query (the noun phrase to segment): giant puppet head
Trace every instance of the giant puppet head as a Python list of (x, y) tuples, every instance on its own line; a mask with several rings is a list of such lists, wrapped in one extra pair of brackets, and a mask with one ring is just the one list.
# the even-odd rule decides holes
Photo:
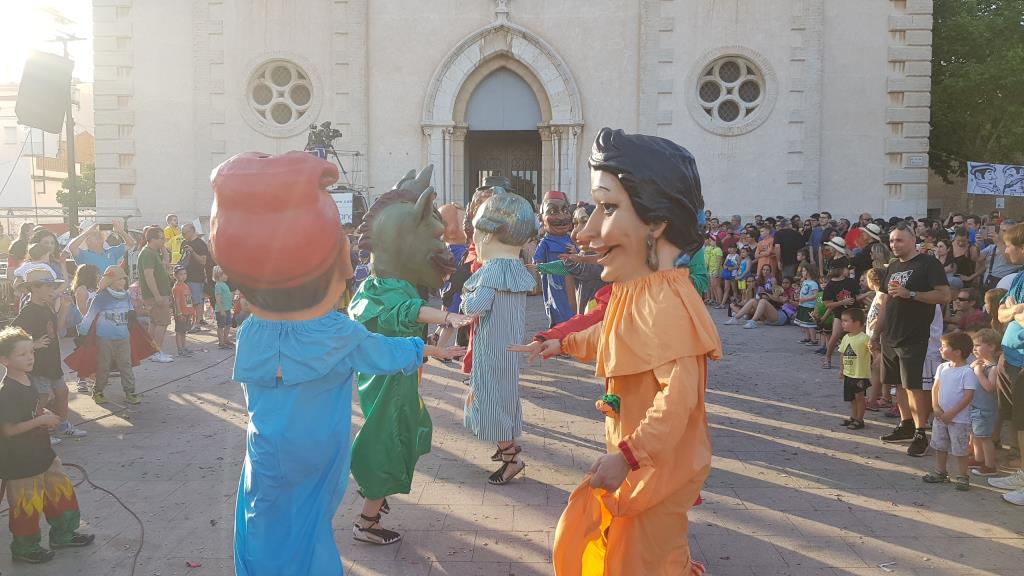
[(431, 164), (417, 175), (413, 169), (389, 191), (377, 199), (368, 211), (357, 231), (359, 248), (370, 251), (371, 269), (377, 277), (402, 279), (419, 288), (434, 289), (441, 287), (445, 278), (455, 270), (454, 258), (441, 239), (446, 227), (433, 204), (436, 194), (429, 184), (433, 168)]
[(444, 204), (438, 209), (445, 227), (443, 239), (447, 244), (463, 245), (468, 243), (468, 238), (466, 233), (463, 228), (463, 222), (465, 218), (465, 211), (455, 203)]
[(704, 243), (700, 221), (704, 207), (699, 176), (694, 158), (686, 149), (664, 138), (626, 133), (603, 127), (595, 140), (589, 162), (592, 172), (592, 194), (597, 208), (578, 237), (599, 255), (598, 263), (603, 266), (602, 279), (611, 282), (632, 280), (658, 270), (669, 269), (683, 261), (687, 262)]
[(476, 231), (475, 240), (479, 257), (483, 262), (500, 258), (517, 259), (523, 245), (536, 234), (536, 220), (533, 209), (527, 200), (519, 195), (498, 189), (479, 209), (473, 222)]
[(541, 209), (541, 215), (544, 226), (547, 233), (556, 236), (564, 236), (569, 234), (573, 228), (573, 213), (568, 203), (566, 195), (559, 191), (549, 191), (544, 196)]
[(229, 275), (253, 307), (267, 312), (286, 313), (314, 310), (319, 306), (331, 306), (339, 299), (352, 272), (348, 240), (340, 221), (337, 207), (326, 188), (337, 181), (339, 174), (336, 166), (305, 152), (291, 152), (278, 156), (248, 151), (232, 157), (213, 170), (211, 177), (214, 199), (211, 212), (210, 247), (217, 262)]

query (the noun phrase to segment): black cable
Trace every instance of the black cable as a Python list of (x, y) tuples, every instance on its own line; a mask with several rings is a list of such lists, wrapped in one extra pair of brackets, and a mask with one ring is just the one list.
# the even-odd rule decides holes
[[(77, 470), (82, 473), (83, 479), (73, 485), (75, 489), (83, 483), (87, 483), (93, 488), (111, 496), (134, 518), (139, 525), (140, 531), (140, 543), (133, 556), (133, 561), (129, 576), (134, 576), (141, 551), (144, 545), (145, 535), (144, 525), (140, 517), (113, 492), (98, 485), (91, 481), (85, 468), (78, 464), (63, 462), (63, 466)], [(205, 367), (144, 390), (138, 393), (140, 394), (161, 388), (168, 385), (190, 377), (215, 367), (234, 357), (234, 351), (227, 356)], [(106, 418), (127, 410), (127, 407), (99, 417), (83, 421), (78, 424), (93, 422)], [(6, 481), (0, 484), (0, 501), (2, 501), (6, 490)], [(0, 510), (0, 515), (8, 512), (9, 508)]]

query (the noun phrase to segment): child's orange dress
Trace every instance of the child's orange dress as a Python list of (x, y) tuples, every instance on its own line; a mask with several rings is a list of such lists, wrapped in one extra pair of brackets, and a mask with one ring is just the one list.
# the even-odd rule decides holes
[(562, 350), (583, 361), (597, 361), (597, 375), (606, 377), (606, 392), (620, 397), (620, 412), (605, 418), (608, 453), (619, 451), (621, 442), (641, 466), (630, 473), (614, 495), (590, 489), (587, 480), (574, 492), (556, 530), (553, 558), (557, 576), (673, 576), (692, 573), (687, 538), (687, 513), (698, 497), (711, 465), (711, 449), (704, 403), (707, 358), (718, 359), (721, 355), (720, 339), (700, 296), (692, 284), (687, 268), (653, 273), (635, 281), (614, 284), (603, 323), (562, 339)]

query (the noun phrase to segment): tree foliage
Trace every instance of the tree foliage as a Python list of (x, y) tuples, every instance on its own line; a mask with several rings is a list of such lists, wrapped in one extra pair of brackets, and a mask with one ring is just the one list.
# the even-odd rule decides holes
[[(78, 201), (77, 205), (80, 207), (95, 207), (96, 203), (95, 165), (91, 164), (85, 164), (81, 166), (81, 173), (76, 176), (77, 189), (76, 194)], [(57, 191), (56, 198), (57, 202), (64, 207), (68, 207), (71, 199), (69, 190), (70, 182), (70, 178), (65, 178), (62, 183), (62, 189)]]
[(932, 103), (930, 155), (930, 167), (946, 181), (965, 174), (967, 161), (1018, 164), (1024, 162), (1024, 0), (934, 0)]

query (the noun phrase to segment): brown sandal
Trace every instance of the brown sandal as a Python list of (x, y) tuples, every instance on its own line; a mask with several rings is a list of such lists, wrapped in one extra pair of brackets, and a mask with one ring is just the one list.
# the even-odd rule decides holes
[[(503, 464), (499, 469), (489, 476), (488, 482), (493, 485), (503, 485), (509, 482), (525, 469), (526, 465), (524, 461), (515, 459), (521, 451), (521, 447), (517, 446), (511, 446), (503, 450), (499, 450)], [(505, 475), (509, 468), (514, 466), (518, 466), (511, 474), (506, 477)]]
[(360, 514), (360, 518), (367, 522), (371, 522), (370, 526), (363, 528), (358, 522), (354, 523), (352, 528), (354, 540), (379, 545), (388, 545), (402, 541), (402, 536), (397, 532), (380, 527), (381, 514), (371, 517)]
[[(502, 456), (503, 452), (500, 448), (491, 456), (491, 460), (495, 462), (500, 462), (503, 460)], [(514, 451), (511, 455), (513, 456), (518, 455), (522, 451), (522, 447), (518, 445), (513, 445)]]

